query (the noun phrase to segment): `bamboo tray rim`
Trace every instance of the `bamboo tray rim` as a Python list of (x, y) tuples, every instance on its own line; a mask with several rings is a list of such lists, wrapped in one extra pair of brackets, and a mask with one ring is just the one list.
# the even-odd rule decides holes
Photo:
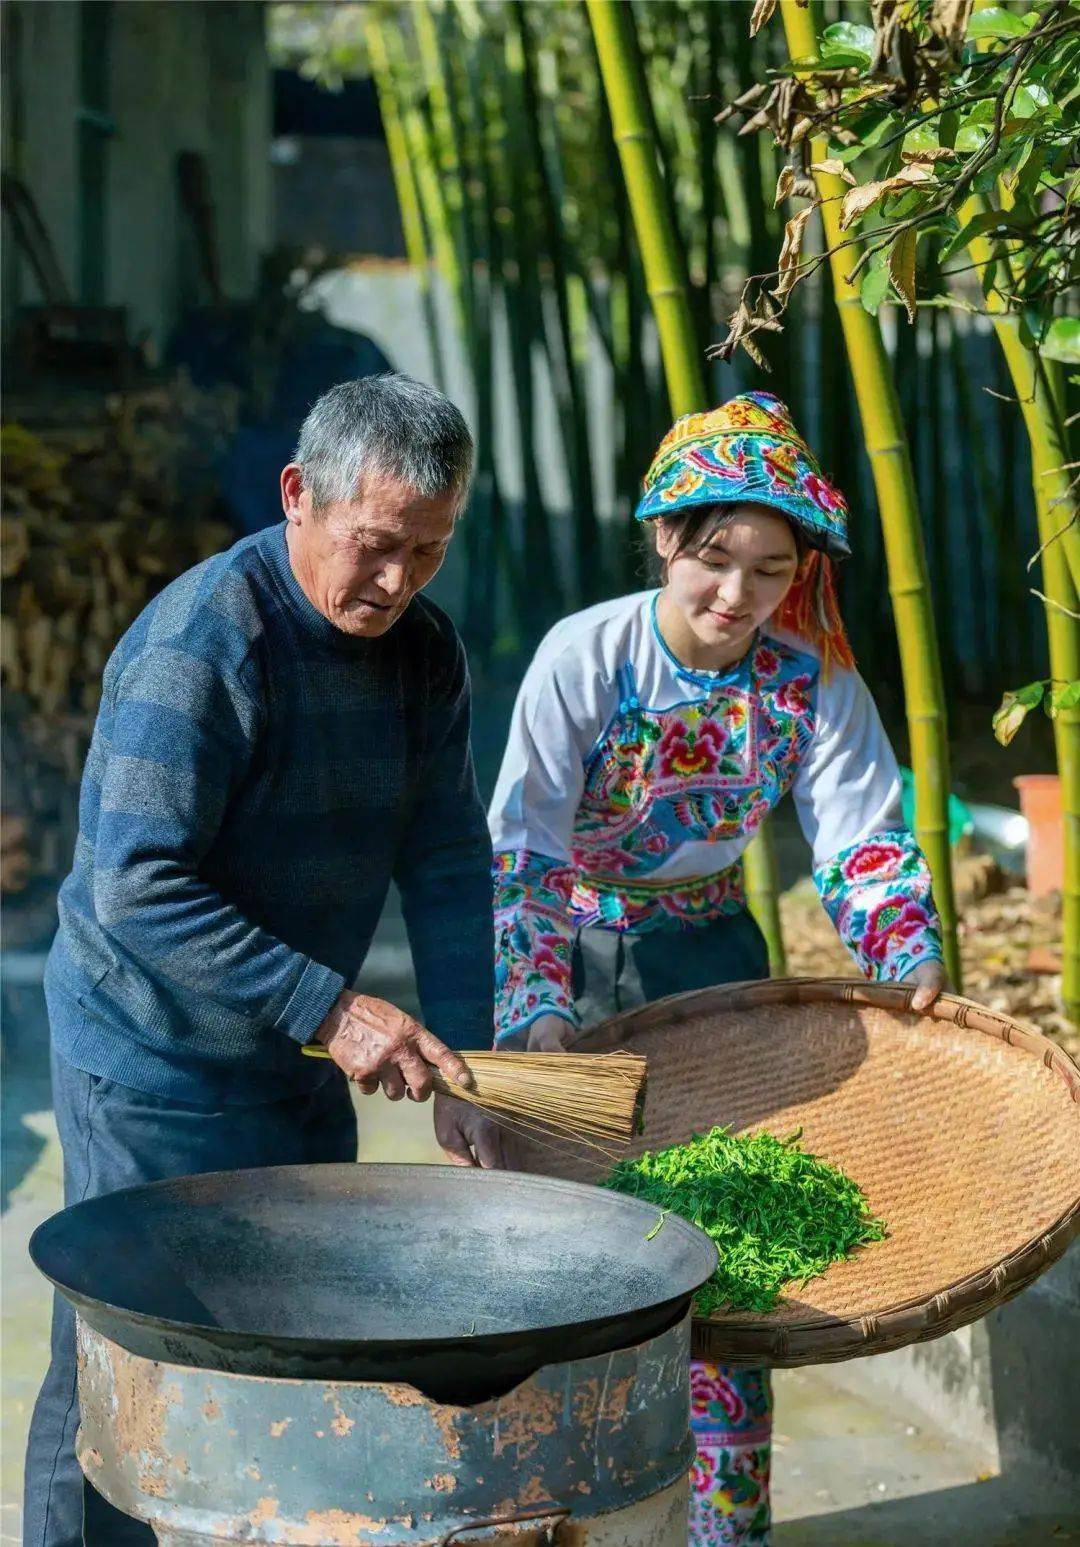
[[(692, 1319), (694, 1356), (736, 1364), (766, 1364), (779, 1367), (841, 1361), (930, 1339), (975, 1321), (1019, 1292), (1062, 1256), (1080, 1232), (1080, 1195), (1049, 1224), (994, 1262), (930, 1292), (915, 1295), (879, 1311), (845, 1317), (824, 1313), (782, 1323), (720, 1312)], [(927, 1009), (913, 1013), (911, 1004), (916, 988), (895, 984), (873, 984), (860, 979), (803, 977), (738, 982), (676, 994), (620, 1013), (575, 1038), (572, 1046), (589, 1051), (620, 1045), (629, 1031), (647, 1035), (711, 1011), (758, 1009), (772, 1005), (828, 1004), (874, 1008), (942, 1023), (998, 1040), (1037, 1060), (1061, 1082), (1073, 1104), (1080, 1107), (1080, 1067), (1064, 1048), (1033, 1026), (959, 995), (943, 994)]]

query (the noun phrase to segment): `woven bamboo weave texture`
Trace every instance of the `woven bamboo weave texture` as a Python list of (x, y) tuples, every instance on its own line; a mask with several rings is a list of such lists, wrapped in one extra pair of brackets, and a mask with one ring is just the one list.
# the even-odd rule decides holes
[[(840, 1360), (938, 1336), (979, 1317), (1023, 1288), (1060, 1256), (1080, 1230), (1080, 1070), (1055, 1043), (1009, 1018), (953, 996), (943, 996), (928, 1015), (910, 1012), (910, 989), (835, 979), (791, 979), (694, 991), (613, 1018), (577, 1040), (575, 1051), (624, 1046), (649, 1057), (645, 1129), (629, 1153), (680, 1142), (716, 1124), (785, 1136), (801, 1126), (803, 1147), (840, 1167), (860, 1185), (890, 1234), (787, 1297), (771, 1314), (728, 1313), (694, 1321), (696, 1355), (741, 1364), (795, 1365)], [(603, 1161), (528, 1148), (521, 1168), (595, 1181), (604, 1173)]]

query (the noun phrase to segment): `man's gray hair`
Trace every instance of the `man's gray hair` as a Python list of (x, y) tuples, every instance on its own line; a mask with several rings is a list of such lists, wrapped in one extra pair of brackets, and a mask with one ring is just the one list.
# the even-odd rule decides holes
[(341, 383), (323, 394), (310, 410), (302, 426), (294, 459), (301, 469), (304, 487), (310, 492), (315, 509), (357, 498), (366, 475), (388, 475), (408, 485), (426, 500), (449, 494), (463, 502), (472, 473), (474, 449), (471, 434), (459, 409), (439, 391), (400, 373), (388, 373)]

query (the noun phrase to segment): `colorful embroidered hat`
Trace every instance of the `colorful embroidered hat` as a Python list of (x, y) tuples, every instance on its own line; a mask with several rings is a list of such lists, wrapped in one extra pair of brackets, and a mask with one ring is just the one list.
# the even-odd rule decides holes
[(796, 429), (786, 406), (771, 393), (756, 391), (739, 395), (712, 411), (681, 417), (664, 438), (645, 477), (644, 491), (635, 513), (638, 520), (650, 521), (698, 506), (752, 501), (779, 509), (799, 525), (810, 545), (837, 559), (850, 554), (847, 538), (848, 506), (841, 492), (824, 477), (817, 461)]

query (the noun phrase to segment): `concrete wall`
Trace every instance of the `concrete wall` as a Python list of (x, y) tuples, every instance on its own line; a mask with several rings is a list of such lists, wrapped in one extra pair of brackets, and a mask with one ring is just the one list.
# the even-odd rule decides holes
[[(153, 3), (113, 3), (109, 20), (108, 112), (116, 132), (105, 141), (106, 179), (105, 301), (128, 307), (131, 336), (146, 332), (161, 345), (182, 303), (199, 295), (197, 253), (178, 199), (175, 165), (179, 151), (199, 151), (207, 157), (225, 294), (239, 298), (250, 292), (261, 252), (269, 245), (271, 216), (270, 166), (271, 78), (263, 37), (264, 9), (252, 0), (157, 0)], [(63, 0), (15, 0), (5, 8), (3, 164), (26, 182), (42, 214), (67, 282), (79, 300), (79, 169), (80, 47), (83, 6)], [(31, 271), (8, 243), (6, 255), (5, 332), (15, 305), (40, 300)]]
[(1033, 1487), (1075, 1498), (1080, 1490), (1080, 1246), (1075, 1244), (1065, 1257), (1027, 1290), (976, 1324), (935, 1341), (835, 1367), (829, 1379), (874, 1401), (899, 1404), (916, 1422), (921, 1415), (979, 1453), (987, 1473), (1025, 1474)]

